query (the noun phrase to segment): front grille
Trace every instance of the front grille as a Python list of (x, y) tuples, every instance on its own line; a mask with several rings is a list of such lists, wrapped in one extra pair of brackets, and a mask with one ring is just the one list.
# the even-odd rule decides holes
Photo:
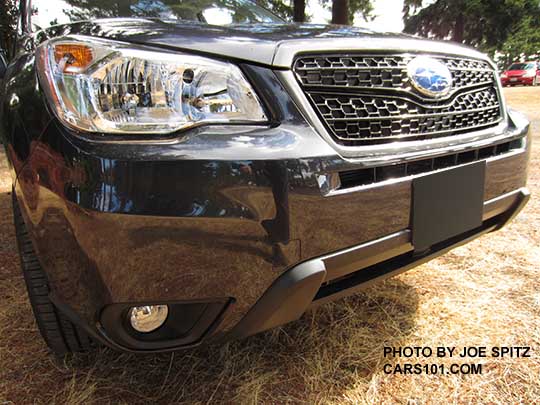
[(340, 144), (348, 146), (432, 138), (439, 136), (447, 136), (497, 125), (503, 118), (498, 94), (495, 74), (488, 62), (463, 58), (433, 57), (446, 64), (452, 73), (453, 80), (452, 93), (443, 100), (429, 99), (412, 89), (407, 77), (407, 64), (418, 55), (411, 54), (401, 55), (333, 55), (303, 56), (295, 60), (293, 68), (298, 81), (316, 111), (335, 140)]

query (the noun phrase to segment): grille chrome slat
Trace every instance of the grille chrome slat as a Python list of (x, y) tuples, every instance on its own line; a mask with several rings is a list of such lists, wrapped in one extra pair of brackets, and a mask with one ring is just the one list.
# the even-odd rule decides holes
[[(445, 116), (462, 115), (464, 112), (441, 112), (443, 113), (423, 114), (413, 115), (413, 114), (397, 116), (389, 116), (388, 118), (393, 120), (396, 119), (402, 119), (425, 118), (429, 118)], [(363, 117), (361, 118), (327, 118), (328, 121), (332, 121), (337, 122), (342, 121), (346, 122), (351, 121), (357, 122), (358, 121), (371, 121), (374, 119), (370, 117)], [(475, 109), (467, 110), (466, 112), (467, 114), (472, 113), (482, 112), (499, 109), (499, 104), (492, 107), (486, 107)]]
[(498, 125), (502, 120), (501, 104), (498, 96), (495, 72), (486, 61), (437, 55), (431, 56), (447, 65), (453, 76), (453, 90), (445, 99), (427, 99), (411, 88), (407, 74), (407, 64), (418, 55), (406, 53), (399, 55), (358, 55), (354, 54), (301, 56), (294, 61), (293, 68), (297, 80), (317, 113), (336, 142), (348, 146), (390, 142), (396, 140), (428, 139), (441, 136), (447, 136)]
[[(385, 67), (381, 68), (367, 67), (324, 67), (316, 68), (320, 71), (322, 71), (329, 70), (327, 71), (346, 70), (364, 70), (368, 71), (376, 69), (390, 69), (390, 70), (394, 69), (396, 70), (406, 68), (406, 66), (398, 66), (394, 67)], [(493, 73), (493, 70), (490, 68), (462, 68), (464, 69), (456, 68), (450, 68), (449, 67), (450, 71), (463, 72), (486, 72)], [(307, 71), (311, 71), (315, 68), (298, 67), (294, 69), (298, 72)]]
[[(415, 133), (403, 134), (397, 132), (390, 136), (379, 136), (370, 140), (370, 144), (377, 143), (385, 143), (404, 140), (413, 140), (422, 139), (422, 134)], [(488, 127), (491, 125), (485, 125), (480, 124), (480, 125), (473, 126), (465, 128), (461, 128), (449, 130), (434, 131), (429, 133), (433, 137), (451, 135), (462, 133), (466, 131), (480, 130)], [(345, 138), (340, 138), (343, 144), (348, 145), (351, 139)], [(499, 124), (502, 120), (502, 118), (497, 121)]]
[[(303, 85), (304, 89), (309, 90), (319, 90), (323, 89), (335, 91), (342, 90), (346, 91), (350, 90), (359, 91), (380, 90), (386, 90), (396, 92), (408, 92), (410, 95), (410, 88), (391, 88), (368, 86), (346, 86), (336, 85), (331, 87), (320, 84), (311, 84), (309, 85)], [(461, 86), (459, 89), (455, 89), (450, 95), (452, 95), (459, 91), (491, 85), (493, 84), (493, 80), (489, 80), (491, 81), (479, 82), (474, 84)]]

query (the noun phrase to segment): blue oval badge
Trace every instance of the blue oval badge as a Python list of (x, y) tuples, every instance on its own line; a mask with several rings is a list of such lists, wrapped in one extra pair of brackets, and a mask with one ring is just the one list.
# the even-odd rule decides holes
[(435, 59), (425, 56), (421, 56), (412, 60), (407, 66), (407, 70), (410, 81), (414, 88), (424, 95), (432, 97), (442, 97), (448, 94), (452, 87), (452, 75), (448, 67), (444, 64)]

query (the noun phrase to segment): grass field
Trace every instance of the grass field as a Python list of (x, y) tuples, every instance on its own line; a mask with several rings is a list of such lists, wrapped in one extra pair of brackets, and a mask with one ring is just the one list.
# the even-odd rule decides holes
[[(105, 349), (89, 354), (72, 356), (60, 361), (50, 354), (40, 337), (32, 316), (19, 268), (10, 204), (10, 182), (4, 157), (0, 158), (0, 404), (54, 403), (65, 404), (206, 403), (333, 404), (429, 404), (448, 403), (525, 404), (540, 403), (540, 201), (537, 197), (540, 191), (540, 88), (513, 88), (506, 90), (508, 104), (527, 113), (532, 122), (536, 144), (533, 148), (529, 185), (533, 197), (524, 211), (505, 230), (487, 235), (436, 260), (348, 299), (321, 308), (282, 328), (219, 347), (211, 347), (186, 353), (137, 356), (122, 354)], [(408, 359), (388, 359), (383, 356), (383, 346), (489, 346), (532, 346), (531, 358), (429, 359), (414, 356)], [(394, 366), (405, 362), (427, 364), (482, 363), (482, 375), (397, 375), (384, 373), (385, 363)]]

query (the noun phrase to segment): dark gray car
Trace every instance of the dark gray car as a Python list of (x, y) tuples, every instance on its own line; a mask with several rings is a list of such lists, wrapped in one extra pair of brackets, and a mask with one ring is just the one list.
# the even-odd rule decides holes
[(13, 204), (23, 272), (39, 328), (53, 352), (79, 351), (99, 342), (121, 350), (141, 352), (174, 350), (210, 342), (247, 336), (298, 319), (306, 310), (355, 292), (372, 283), (397, 274), (506, 224), (524, 205), (530, 195), (525, 187), (530, 147), (527, 119), (506, 108), (495, 67), (483, 53), (455, 44), (373, 32), (351, 27), (288, 24), (247, 0), (169, 1), (106, 1), (34, 0), (21, 4), (21, 31), (3, 82), (0, 125), (13, 176)]

